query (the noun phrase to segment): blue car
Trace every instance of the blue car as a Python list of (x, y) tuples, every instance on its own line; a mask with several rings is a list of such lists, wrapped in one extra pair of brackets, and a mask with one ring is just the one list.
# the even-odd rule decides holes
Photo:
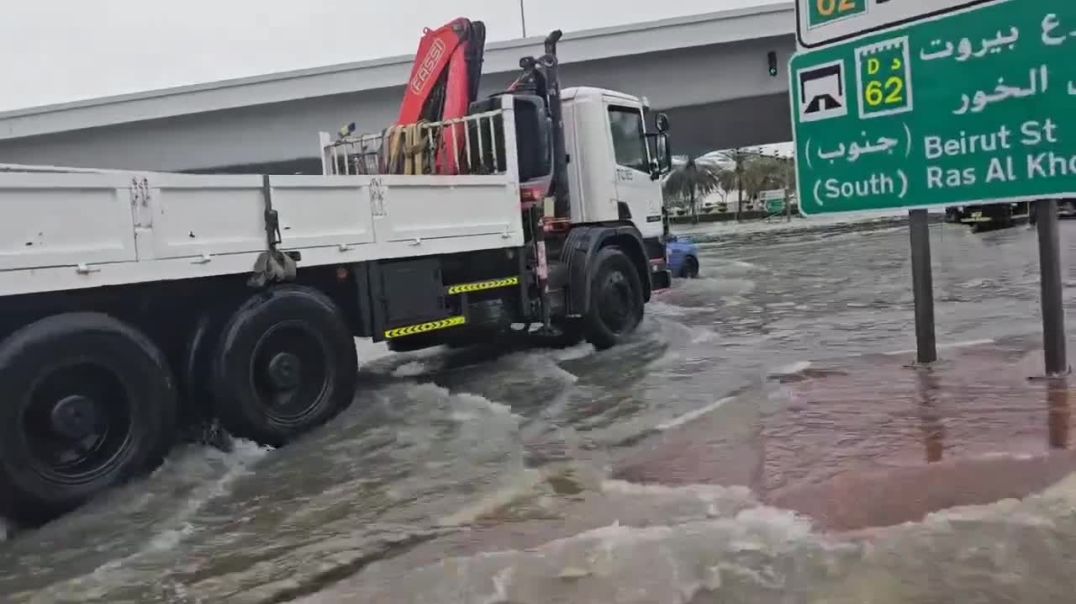
[(697, 245), (689, 239), (681, 236), (670, 235), (666, 236), (666, 250), (668, 261), (668, 268), (673, 276), (693, 279), (699, 276), (699, 258)]

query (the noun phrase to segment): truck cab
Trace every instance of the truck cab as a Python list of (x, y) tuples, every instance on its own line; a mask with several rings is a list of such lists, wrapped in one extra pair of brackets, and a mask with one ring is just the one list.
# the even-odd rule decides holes
[(663, 145), (649, 145), (645, 119), (646, 108), (638, 98), (618, 92), (588, 87), (566, 88), (563, 92), (564, 127), (568, 159), (567, 172), (572, 203), (571, 219), (574, 224), (592, 224), (622, 222), (634, 223), (645, 240), (659, 241), (663, 233), (662, 196), (658, 166), (668, 159), (657, 156), (668, 153)]

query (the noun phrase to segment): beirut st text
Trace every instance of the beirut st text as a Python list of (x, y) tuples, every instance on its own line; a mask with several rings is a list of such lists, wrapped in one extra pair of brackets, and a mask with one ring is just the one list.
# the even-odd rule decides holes
[[(927, 135), (923, 141), (923, 149), (928, 163), (925, 176), (928, 189), (934, 190), (1024, 180), (1028, 181), (1076, 176), (1076, 156), (1056, 152), (1049, 148), (1061, 143), (1061, 129), (1053, 118), (1030, 120), (1015, 126), (1003, 125), (990, 132), (975, 133), (961, 132), (955, 137)], [(938, 165), (938, 161), (953, 160), (947, 165)]]

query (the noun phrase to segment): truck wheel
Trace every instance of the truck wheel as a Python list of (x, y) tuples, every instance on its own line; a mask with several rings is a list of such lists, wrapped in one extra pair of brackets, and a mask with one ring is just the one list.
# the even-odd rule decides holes
[(17, 331), (0, 344), (0, 510), (28, 523), (39, 523), (81, 504), (97, 493), (156, 466), (171, 445), (175, 430), (177, 408), (175, 382), (163, 354), (145, 335), (118, 320), (98, 313), (71, 313), (44, 318)]
[(216, 414), (231, 433), (268, 445), (279, 446), (334, 417), (349, 405), (354, 397), (357, 377), (357, 358), (351, 331), (336, 305), (319, 291), (299, 286), (281, 286), (256, 295), (245, 302), (226, 322), (214, 355), (212, 365), (212, 397)]
[(180, 390), (184, 400), (184, 409), (188, 414), (187, 421), (196, 422), (210, 418), (213, 413), (211, 381), (213, 359), (218, 337), (236, 304), (229, 306), (222, 305), (204, 312), (198, 317), (186, 343), (182, 365), (178, 370), (180, 381)]
[(635, 267), (626, 254), (617, 247), (608, 247), (600, 250), (594, 261), (594, 270), (592, 278), (590, 304), (583, 321), (584, 332), (587, 340), (598, 349), (606, 349), (621, 343), (626, 337), (635, 331), (643, 316), (644, 303), (641, 282)]

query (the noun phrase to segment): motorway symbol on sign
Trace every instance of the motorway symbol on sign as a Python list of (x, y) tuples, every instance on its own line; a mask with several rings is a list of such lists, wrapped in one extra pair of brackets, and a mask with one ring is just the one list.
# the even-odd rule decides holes
[(1033, 199), (1076, 197), (1076, 30), (1076, 0), (1040, 0), (1032, 5), (1022, 0), (1000, 0), (969, 11), (932, 18), (900, 29), (797, 55), (791, 65), (800, 208), (806, 214), (988, 203)]
[(816, 48), (873, 32), (956, 11), (996, 0), (797, 0), (798, 43), (801, 48)]
[(801, 122), (816, 121), (847, 115), (847, 90), (843, 61), (836, 61), (828, 64), (820, 65), (797, 72), (800, 114)]

